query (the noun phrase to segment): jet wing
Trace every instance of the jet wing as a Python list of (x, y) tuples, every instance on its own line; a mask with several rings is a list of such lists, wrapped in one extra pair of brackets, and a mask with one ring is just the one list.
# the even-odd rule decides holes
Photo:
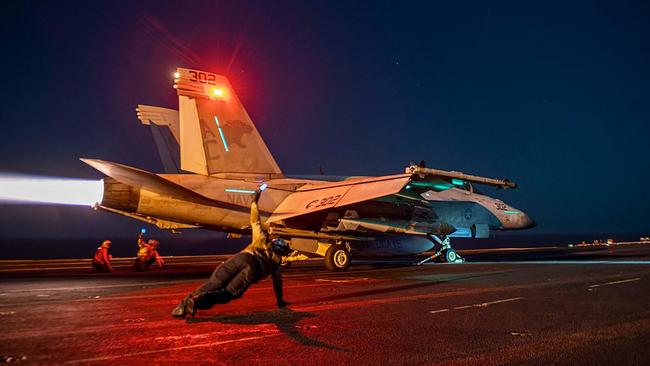
[(399, 174), (389, 176), (354, 178), (338, 182), (328, 182), (307, 184), (299, 188), (296, 192), (289, 195), (276, 209), (270, 217), (267, 222), (272, 223), (289, 218), (319, 211), (348, 205), (393, 194), (400, 192), (409, 182), (412, 174)]
[(462, 186), (467, 182), (494, 186), (505, 189), (511, 188), (513, 189), (517, 187), (516, 183), (512, 182), (507, 179), (496, 179), (470, 175), (455, 171), (446, 171), (413, 165), (406, 168), (406, 173), (410, 174), (414, 177), (410, 185), (417, 187), (424, 187), (440, 191), (448, 189), (457, 186)]
[(108, 176), (124, 184), (154, 192), (174, 198), (201, 204), (215, 206), (216, 202), (204, 196), (169, 181), (153, 173), (116, 163), (95, 159), (88, 159), (82, 158), (80, 160), (98, 170)]

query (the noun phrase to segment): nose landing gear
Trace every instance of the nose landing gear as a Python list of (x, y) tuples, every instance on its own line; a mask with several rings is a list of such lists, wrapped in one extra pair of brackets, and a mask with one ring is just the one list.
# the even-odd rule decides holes
[(465, 260), (451, 247), (450, 238), (447, 236), (443, 236), (443, 239), (436, 235), (430, 235), (434, 240), (441, 245), (441, 248), (438, 250), (431, 256), (417, 263), (416, 265), (421, 265), (429, 261), (434, 260), (439, 260), (443, 262), (452, 263), (463, 263)]

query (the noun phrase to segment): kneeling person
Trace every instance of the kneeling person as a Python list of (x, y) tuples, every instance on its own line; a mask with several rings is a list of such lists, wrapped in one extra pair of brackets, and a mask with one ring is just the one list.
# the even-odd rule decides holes
[(111, 240), (105, 240), (96, 250), (93, 256), (92, 261), (93, 272), (109, 272), (113, 270), (110, 261), (113, 257), (108, 252), (111, 245)]
[(164, 262), (158, 251), (159, 241), (154, 239), (152, 239), (145, 241), (143, 236), (145, 231), (142, 231), (138, 237), (138, 251), (132, 269), (135, 271), (143, 271), (149, 268), (153, 263), (157, 263), (158, 267), (162, 268)]
[(217, 267), (208, 281), (203, 285), (191, 293), (172, 311), (172, 316), (183, 317), (187, 314), (194, 315), (198, 309), (210, 309), (216, 304), (224, 304), (241, 297), (252, 284), (270, 275), (273, 279), (273, 286), (278, 307), (284, 307), (289, 304), (283, 300), (281, 269), (281, 257), (291, 254), (291, 249), (285, 241), (281, 239), (269, 241), (268, 234), (263, 230), (260, 221), (257, 201), (262, 191), (258, 191), (251, 205), (251, 214), (252, 242), (243, 250)]

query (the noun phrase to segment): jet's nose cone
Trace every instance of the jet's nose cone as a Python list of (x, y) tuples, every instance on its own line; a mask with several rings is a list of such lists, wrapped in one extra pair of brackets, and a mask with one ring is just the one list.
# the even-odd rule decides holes
[(514, 230), (520, 230), (533, 228), (537, 225), (535, 221), (527, 214), (519, 210), (513, 209), (509, 210), (503, 211), (503, 214), (500, 218), (503, 229)]
[(537, 226), (537, 224), (529, 215), (525, 214), (524, 213), (521, 222), (521, 229), (528, 229), (533, 228)]

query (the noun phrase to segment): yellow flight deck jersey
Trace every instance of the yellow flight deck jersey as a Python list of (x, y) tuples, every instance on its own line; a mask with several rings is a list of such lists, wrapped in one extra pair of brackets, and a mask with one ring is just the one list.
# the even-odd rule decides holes
[(140, 257), (146, 257), (149, 250), (145, 244), (145, 241), (141, 239), (138, 239), (138, 252), (137, 256)]
[(272, 251), (270, 242), (267, 234), (263, 229), (261, 225), (259, 214), (258, 204), (256, 200), (253, 200), (251, 207), (251, 211), (250, 222), (252, 230), (252, 241), (243, 251), (253, 255), (265, 262), (272, 261), (278, 264), (281, 263), (281, 257), (276, 254)]
[(145, 241), (141, 238), (138, 238), (138, 243), (137, 243), (139, 248), (137, 253), (137, 257), (145, 257), (147, 256), (149, 251), (149, 247), (147, 246)]
[(268, 235), (263, 229), (261, 225), (257, 200), (260, 198), (257, 194), (251, 205), (251, 212), (250, 221), (252, 232), (252, 242), (242, 251), (253, 255), (258, 261), (261, 266), (259, 275), (263, 278), (270, 274), (273, 279), (273, 288), (278, 304), (284, 303), (282, 297), (281, 257), (272, 251), (271, 244), (269, 240)]

